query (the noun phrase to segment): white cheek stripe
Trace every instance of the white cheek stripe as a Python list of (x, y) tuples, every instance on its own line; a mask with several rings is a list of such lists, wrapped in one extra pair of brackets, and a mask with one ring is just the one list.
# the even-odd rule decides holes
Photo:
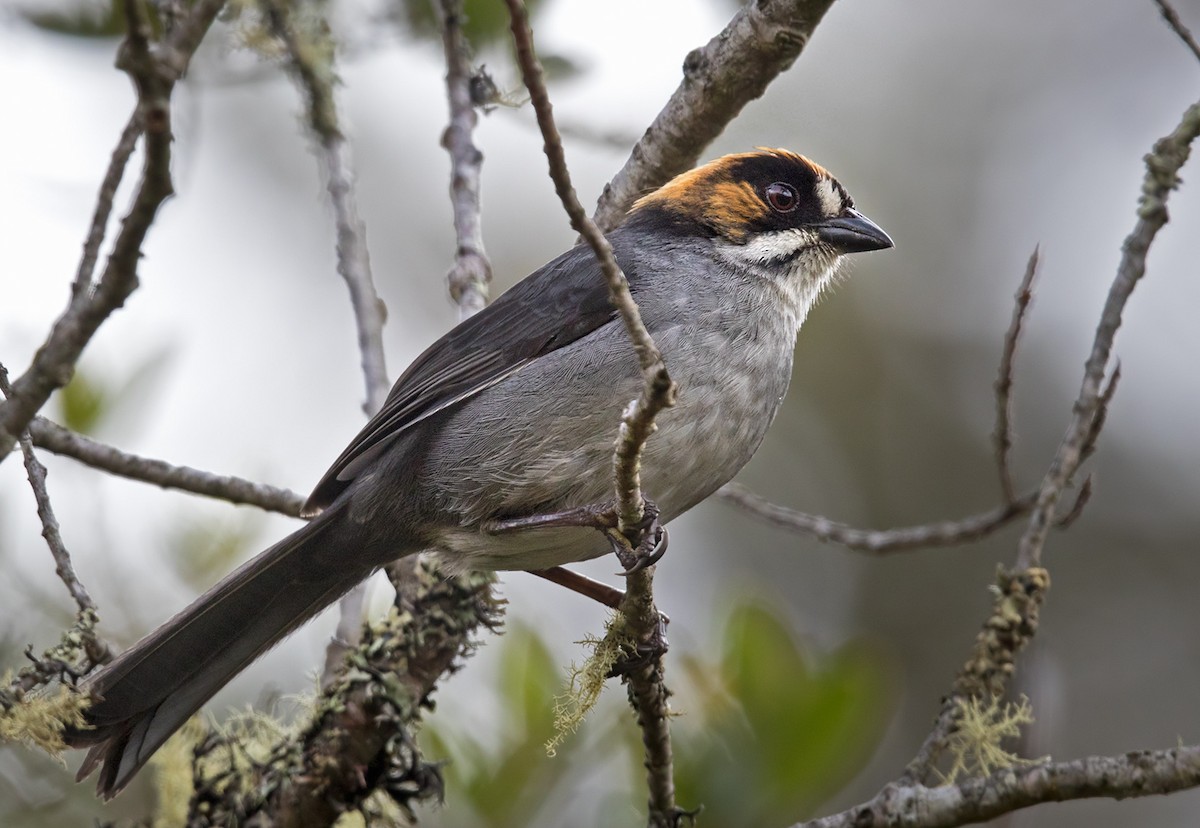
[(810, 230), (797, 228), (759, 234), (743, 244), (729, 248), (728, 253), (747, 264), (765, 264), (794, 256), (801, 249), (813, 246), (818, 240), (816, 233)]
[(836, 216), (840, 214), (843, 208), (842, 198), (837, 192), (831, 179), (823, 177), (818, 180), (816, 187), (816, 193), (822, 207), (822, 214), (826, 216)]

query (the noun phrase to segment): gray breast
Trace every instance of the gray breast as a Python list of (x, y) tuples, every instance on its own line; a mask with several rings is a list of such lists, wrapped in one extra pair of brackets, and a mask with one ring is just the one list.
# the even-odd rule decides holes
[[(432, 496), (427, 508), (441, 516), (440, 545), (474, 565), (509, 568), (544, 566), (601, 554), (607, 549), (598, 533), (543, 534), (544, 544), (534, 538), (490, 537), (478, 531), (479, 523), (488, 519), (538, 514), (609, 501), (613, 498), (612, 453), (622, 411), (640, 392), (642, 382), (636, 358), (622, 325), (618, 321), (543, 357), (449, 413), (431, 434), (420, 476)], [(660, 414), (658, 431), (648, 440), (643, 461), (643, 490), (669, 520), (698, 503), (734, 476), (756, 451), (786, 392), (796, 328), (758, 286), (735, 279), (725, 279), (723, 296), (712, 293), (710, 284), (658, 285), (639, 296), (644, 318), (681, 389), (677, 406)]]

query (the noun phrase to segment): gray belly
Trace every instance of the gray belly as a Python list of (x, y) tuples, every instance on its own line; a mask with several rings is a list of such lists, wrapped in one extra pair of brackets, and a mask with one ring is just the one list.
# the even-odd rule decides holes
[[(597, 530), (541, 529), (505, 535), (483, 533), (479, 524), (490, 519), (534, 515), (613, 500), (612, 454), (621, 413), (642, 387), (636, 359), (620, 326), (611, 327), (540, 359), (455, 411), (433, 436), (422, 477), (437, 480), (438, 497), (430, 506), (441, 516), (434, 543), (450, 562), (473, 568), (502, 569), (543, 568), (606, 554), (610, 546)], [(766, 337), (752, 329), (735, 334), (716, 328), (697, 330), (679, 326), (655, 333), (680, 392), (677, 405), (658, 416), (659, 427), (646, 444), (642, 469), (643, 494), (658, 504), (664, 523), (693, 507), (734, 476), (756, 451), (786, 392), (795, 333)]]

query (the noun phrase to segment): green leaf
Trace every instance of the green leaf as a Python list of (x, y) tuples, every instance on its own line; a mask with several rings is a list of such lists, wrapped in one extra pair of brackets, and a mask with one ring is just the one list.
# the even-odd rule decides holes
[[(801, 648), (780, 613), (771, 610), (759, 600), (736, 605), (724, 630), (721, 663), (707, 669), (717, 674), (714, 680), (693, 685), (701, 695), (698, 715), (681, 717), (675, 729), (679, 801), (686, 807), (704, 804), (706, 822), (730, 827), (783, 824), (811, 811), (848, 781), (863, 766), (881, 737), (891, 705), (885, 658), (864, 643), (852, 642), (827, 655), (816, 656)], [(687, 671), (693, 674), (704, 668), (693, 662)]]
[(59, 418), (63, 425), (72, 430), (84, 434), (93, 433), (100, 421), (108, 410), (111, 397), (103, 385), (93, 379), (89, 373), (77, 368), (70, 382), (60, 390), (56, 398), (59, 411)]

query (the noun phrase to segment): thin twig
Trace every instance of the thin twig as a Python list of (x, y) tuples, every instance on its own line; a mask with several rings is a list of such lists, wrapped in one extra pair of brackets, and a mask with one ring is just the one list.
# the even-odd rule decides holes
[(1086, 461), (1095, 451), (1099, 436), (1107, 419), (1108, 410), (1117, 388), (1121, 377), (1121, 364), (1117, 361), (1100, 396), (1095, 415), (1093, 418), (1090, 430), (1084, 441), (1080, 454), (1080, 464)]
[[(42, 525), (42, 534), (48, 546), (56, 567), (56, 573), (76, 603), (80, 612), (96, 612), (96, 605), (75, 572), (69, 552), (66, 548), (50, 500), (46, 481), (47, 471), (36, 456), (29, 434), (25, 432), (20, 435), (18, 440), (23, 456), (29, 482), (37, 504), (37, 512)], [(6, 367), (0, 362), (0, 391), (7, 400), (12, 392)]]
[[(653, 430), (655, 417), (664, 408), (674, 404), (675, 388), (656, 345), (642, 323), (625, 278), (615, 260), (611, 246), (595, 223), (588, 219), (572, 187), (559, 134), (556, 128), (543, 73), (535, 52), (527, 12), (522, 0), (506, 0), (518, 61), (542, 134), (551, 177), (574, 230), (583, 236), (595, 254), (609, 287), (611, 299), (620, 313), (642, 368), (644, 384), (640, 397), (625, 409), (614, 455), (614, 471), (619, 528), (627, 537), (644, 516), (644, 500), (641, 492), (639, 468), (642, 447)], [(648, 657), (645, 667), (626, 674), (630, 697), (642, 728), (649, 790), (649, 825), (654, 826), (675, 826), (682, 815), (675, 803), (672, 756), (666, 700), (670, 693), (663, 683), (662, 651)], [(634, 637), (645, 641), (655, 635), (661, 622), (652, 599), (653, 565), (630, 573), (622, 609)]]
[(203, 37), (224, 4), (224, 0), (198, 0), (163, 42), (150, 43), (151, 25), (144, 19), (142, 3), (127, 0), (125, 7), (130, 30), (119, 51), (117, 63), (133, 80), (138, 97), (134, 116), (144, 129), (144, 157), (141, 177), (130, 209), (125, 217), (100, 280), (91, 291), (74, 290), (66, 308), (56, 321), (25, 372), (13, 382), (13, 396), (0, 406), (0, 463), (6, 458), (20, 435), (54, 391), (68, 383), (81, 354), (102, 323), (133, 294), (139, 284), (137, 271), (144, 241), (161, 205), (173, 192), (170, 168), (172, 142), (170, 96)]
[(135, 109), (131, 115), (112, 154), (109, 166), (102, 181), (91, 225), (83, 246), (83, 252), (72, 289), (73, 296), (81, 296), (90, 289), (95, 268), (113, 205), (114, 199), (130, 157), (142, 132), (142, 125), (139, 111)]
[(484, 248), (480, 215), (480, 178), (483, 156), (473, 140), (473, 132), (478, 120), (471, 94), (473, 72), (468, 44), (462, 29), (463, 0), (440, 0), (444, 52), (447, 70), (446, 82), (450, 119), (441, 141), (451, 158), (451, 177), (450, 192), (457, 246), (454, 263), (447, 276), (451, 296), (459, 307), (460, 320), (468, 318), (487, 304), (492, 273), (491, 265)]
[(1200, 133), (1200, 102), (1188, 108), (1176, 129), (1160, 140), (1146, 157), (1147, 170), (1139, 203), (1137, 224), (1123, 244), (1121, 262), (1102, 312), (1070, 423), (1061, 445), (1043, 481), (1038, 501), (1027, 530), (1020, 543), (1017, 564), (1022, 569), (1038, 565), (1058, 500), (1082, 459), (1086, 445), (1094, 442), (1096, 416), (1103, 404), (1102, 382), (1108, 365), (1114, 338), (1121, 323), (1124, 307), (1137, 283), (1145, 273), (1147, 253), (1156, 235), (1168, 220), (1166, 204), (1169, 193), (1179, 185), (1178, 171), (1188, 158), (1191, 143)]
[(302, 21), (290, 13), (290, 5), (279, 0), (266, 0), (265, 6), (272, 33), (284, 44), (290, 72), (304, 93), (308, 126), (317, 141), (320, 159), (327, 178), (327, 187), (335, 217), (337, 236), (337, 269), (348, 288), (356, 324), (366, 392), (365, 413), (371, 417), (381, 408), (389, 390), (382, 335), (386, 312), (373, 283), (363, 223), (357, 211), (350, 146), (341, 129), (333, 89), (335, 48), (325, 20), (316, 18)]
[(921, 548), (969, 543), (989, 535), (1030, 511), (1036, 501), (1037, 492), (1028, 493), (994, 509), (956, 520), (882, 530), (860, 529), (830, 520), (825, 517), (803, 513), (770, 502), (738, 483), (728, 483), (718, 491), (718, 496), (768, 522), (786, 529), (810, 535), (820, 541), (835, 543), (853, 550), (882, 555)]
[(996, 397), (996, 422), (994, 434), (995, 451), (1002, 492), (1006, 503), (1012, 503), (1016, 497), (1016, 489), (1010, 466), (1010, 450), (1013, 444), (1011, 391), (1013, 384), (1014, 359), (1024, 320), (1033, 296), (1032, 286), (1039, 264), (1039, 250), (1036, 246), (1028, 261), (1023, 278), (1017, 291), (1010, 325), (1005, 335), (997, 379), (994, 386)]
[(1006, 768), (987, 777), (934, 787), (895, 784), (887, 786), (871, 800), (834, 815), (796, 824), (791, 828), (882, 828), (900, 825), (943, 828), (983, 822), (1036, 804), (1094, 798), (1121, 799), (1171, 793), (1200, 786), (1200, 745), (1156, 751), (1136, 751), (1119, 756), (1089, 757), (1072, 761)]
[(1093, 493), (1093, 477), (1088, 475), (1081, 486), (1070, 509), (1064, 514), (1057, 517), (1055, 523), (1056, 528), (1063, 529), (1069, 528), (1079, 517), (1083, 512)]
[(1155, 0), (1163, 17), (1168, 24), (1200, 61), (1200, 45), (1184, 25), (1175, 9), (1165, 0)]
[(57, 454), (70, 457), (92, 467), (115, 475), (156, 485), (163, 488), (180, 490), (237, 504), (249, 505), (291, 517), (298, 517), (305, 497), (292, 491), (232, 476), (215, 474), (186, 466), (173, 465), (158, 459), (144, 457), (123, 451), (71, 431), (38, 416), (30, 424), (30, 431), (34, 444)]
[(761, 96), (773, 79), (789, 68), (801, 53), (833, 0), (761, 0), (743, 5), (722, 32), (684, 58), (682, 82), (633, 149), (624, 166), (603, 191), (594, 214), (595, 222), (606, 231), (618, 225), (634, 200), (693, 166), (701, 153), (740, 112), (747, 103)]
[(1049, 576), (1039, 563), (1049, 530), (1055, 523), (1058, 503), (1085, 455), (1091, 451), (1099, 434), (1097, 421), (1105, 411), (1116, 386), (1112, 380), (1101, 389), (1123, 310), (1136, 284), (1145, 273), (1146, 259), (1152, 241), (1168, 219), (1166, 200), (1179, 183), (1178, 172), (1189, 156), (1191, 144), (1200, 133), (1200, 102), (1186, 109), (1179, 125), (1169, 135), (1159, 140), (1145, 159), (1147, 170), (1138, 207), (1138, 221), (1123, 245), (1122, 258), (1101, 315), (1067, 432), (1039, 488), (1037, 501), (1018, 545), (1015, 571), (1001, 574), (1007, 584), (1021, 586), (1010, 591), (999, 590), (993, 612), (977, 636), (976, 652), (956, 678), (954, 691), (945, 698), (936, 723), (900, 779), (903, 784), (927, 780), (958, 720), (959, 699), (976, 692), (984, 683), (979, 677), (987, 674), (987, 691), (997, 696), (1004, 691), (1016, 657), (1036, 633), (1038, 609), (1049, 586)]

